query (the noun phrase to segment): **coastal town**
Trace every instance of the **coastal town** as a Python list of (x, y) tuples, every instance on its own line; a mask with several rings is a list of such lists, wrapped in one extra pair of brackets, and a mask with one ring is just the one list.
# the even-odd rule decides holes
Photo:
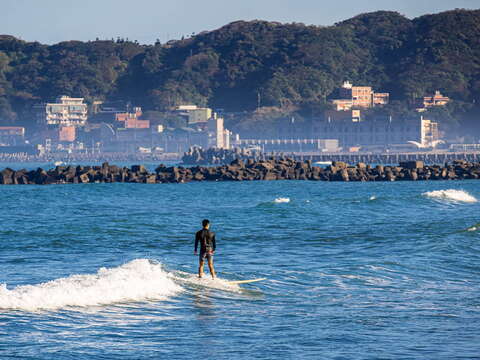
[(332, 1), (257, 0), (229, 1), (121, 1), (3, 0), (0, 15), (0, 234), (2, 250), (0, 260), (0, 359), (124, 360), (180, 359), (251, 360), (479, 359), (480, 325), (480, 12), (476, 0)]
[[(439, 91), (415, 99), (411, 105), (413, 114), (406, 118), (398, 118), (394, 115), (370, 115), (370, 111), (389, 104), (390, 94), (386, 92), (377, 92), (370, 86), (358, 86), (346, 81), (329, 98), (329, 108), (311, 119), (308, 125), (295, 123), (295, 118), (291, 118), (281, 137), (266, 133), (259, 133), (254, 137), (233, 132), (227, 128), (225, 119), (231, 119), (236, 114), (191, 104), (180, 105), (162, 113), (162, 121), (149, 117), (149, 112), (144, 113), (142, 108), (123, 101), (94, 101), (88, 104), (85, 99), (62, 95), (48, 103), (35, 104), (30, 111), (35, 125), (30, 128), (11, 126), (0, 126), (0, 160), (5, 161), (20, 161), (46, 159), (73, 161), (78, 160), (180, 160), (182, 156), (201, 151), (213, 149), (243, 154), (235, 157), (246, 159), (245, 153), (267, 154), (274, 156), (286, 154), (294, 157), (316, 159), (322, 161), (334, 160), (365, 159), (381, 156), (396, 156), (395, 160), (408, 159), (428, 160), (433, 155), (437, 159), (453, 160), (451, 154), (459, 153), (467, 154), (477, 161), (480, 144), (456, 144), (449, 138), (436, 119), (426, 118), (423, 114), (432, 107), (445, 107), (451, 100)], [(165, 119), (176, 119), (172, 126), (165, 126)]]

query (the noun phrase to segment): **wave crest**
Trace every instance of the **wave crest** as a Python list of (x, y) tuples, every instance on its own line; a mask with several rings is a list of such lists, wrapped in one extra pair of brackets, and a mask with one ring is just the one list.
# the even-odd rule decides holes
[(290, 198), (284, 197), (281, 197), (277, 198), (273, 201), (276, 203), (288, 203), (290, 202)]
[(168, 277), (168, 273), (163, 270), (160, 264), (156, 264), (146, 259), (136, 259), (118, 267), (112, 268), (100, 268), (96, 274), (74, 275), (35, 285), (18, 286), (9, 291), (4, 283), (0, 287), (0, 309), (22, 310), (26, 311), (51, 310), (68, 307), (82, 307), (104, 305), (116, 303), (136, 301), (144, 301), (149, 299), (164, 300), (180, 291), (181, 287)]
[(477, 202), (476, 198), (467, 192), (462, 190), (449, 189), (447, 190), (440, 190), (423, 193), (424, 196), (432, 198), (438, 200), (443, 200), (453, 202), (461, 202), (472, 203)]

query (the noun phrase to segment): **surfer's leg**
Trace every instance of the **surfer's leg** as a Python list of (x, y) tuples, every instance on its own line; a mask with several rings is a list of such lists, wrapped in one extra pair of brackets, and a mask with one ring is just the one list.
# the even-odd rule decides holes
[(210, 272), (211, 275), (213, 279), (215, 279), (216, 275), (213, 264), (213, 256), (210, 255), (208, 258), (208, 264)]
[(198, 276), (200, 278), (202, 278), (204, 273), (204, 260), (200, 259), (199, 261), (199, 265)]

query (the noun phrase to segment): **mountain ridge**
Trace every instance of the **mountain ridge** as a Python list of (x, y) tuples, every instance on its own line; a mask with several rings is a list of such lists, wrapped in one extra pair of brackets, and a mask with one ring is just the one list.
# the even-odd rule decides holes
[(161, 111), (176, 105), (190, 103), (233, 111), (251, 111), (259, 107), (295, 108), (299, 109), (321, 107), (332, 92), (345, 80), (360, 85), (372, 85), (376, 91), (390, 92), (393, 100), (405, 101), (438, 90), (450, 97), (467, 102), (480, 101), (480, 10), (458, 9), (409, 19), (397, 12), (381, 11), (361, 14), (330, 26), (319, 26), (258, 20), (232, 22), (217, 29), (163, 44), (143, 45), (127, 40), (66, 41), (51, 45), (23, 41), (9, 35), (0, 35), (0, 122), (8, 124), (29, 122), (29, 109), (33, 103), (48, 101), (61, 94), (84, 97), (89, 101), (123, 99), (150, 110)]

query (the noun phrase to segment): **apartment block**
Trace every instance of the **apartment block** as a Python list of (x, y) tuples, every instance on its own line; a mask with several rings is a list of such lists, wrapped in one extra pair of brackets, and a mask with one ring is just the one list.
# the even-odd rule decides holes
[(77, 127), (84, 126), (88, 118), (88, 109), (87, 104), (84, 103), (84, 98), (73, 98), (66, 96), (61, 96), (57, 98), (55, 103), (48, 103), (41, 107), (42, 111), (39, 120), (40, 122), (48, 125), (69, 126), (75, 126)]

